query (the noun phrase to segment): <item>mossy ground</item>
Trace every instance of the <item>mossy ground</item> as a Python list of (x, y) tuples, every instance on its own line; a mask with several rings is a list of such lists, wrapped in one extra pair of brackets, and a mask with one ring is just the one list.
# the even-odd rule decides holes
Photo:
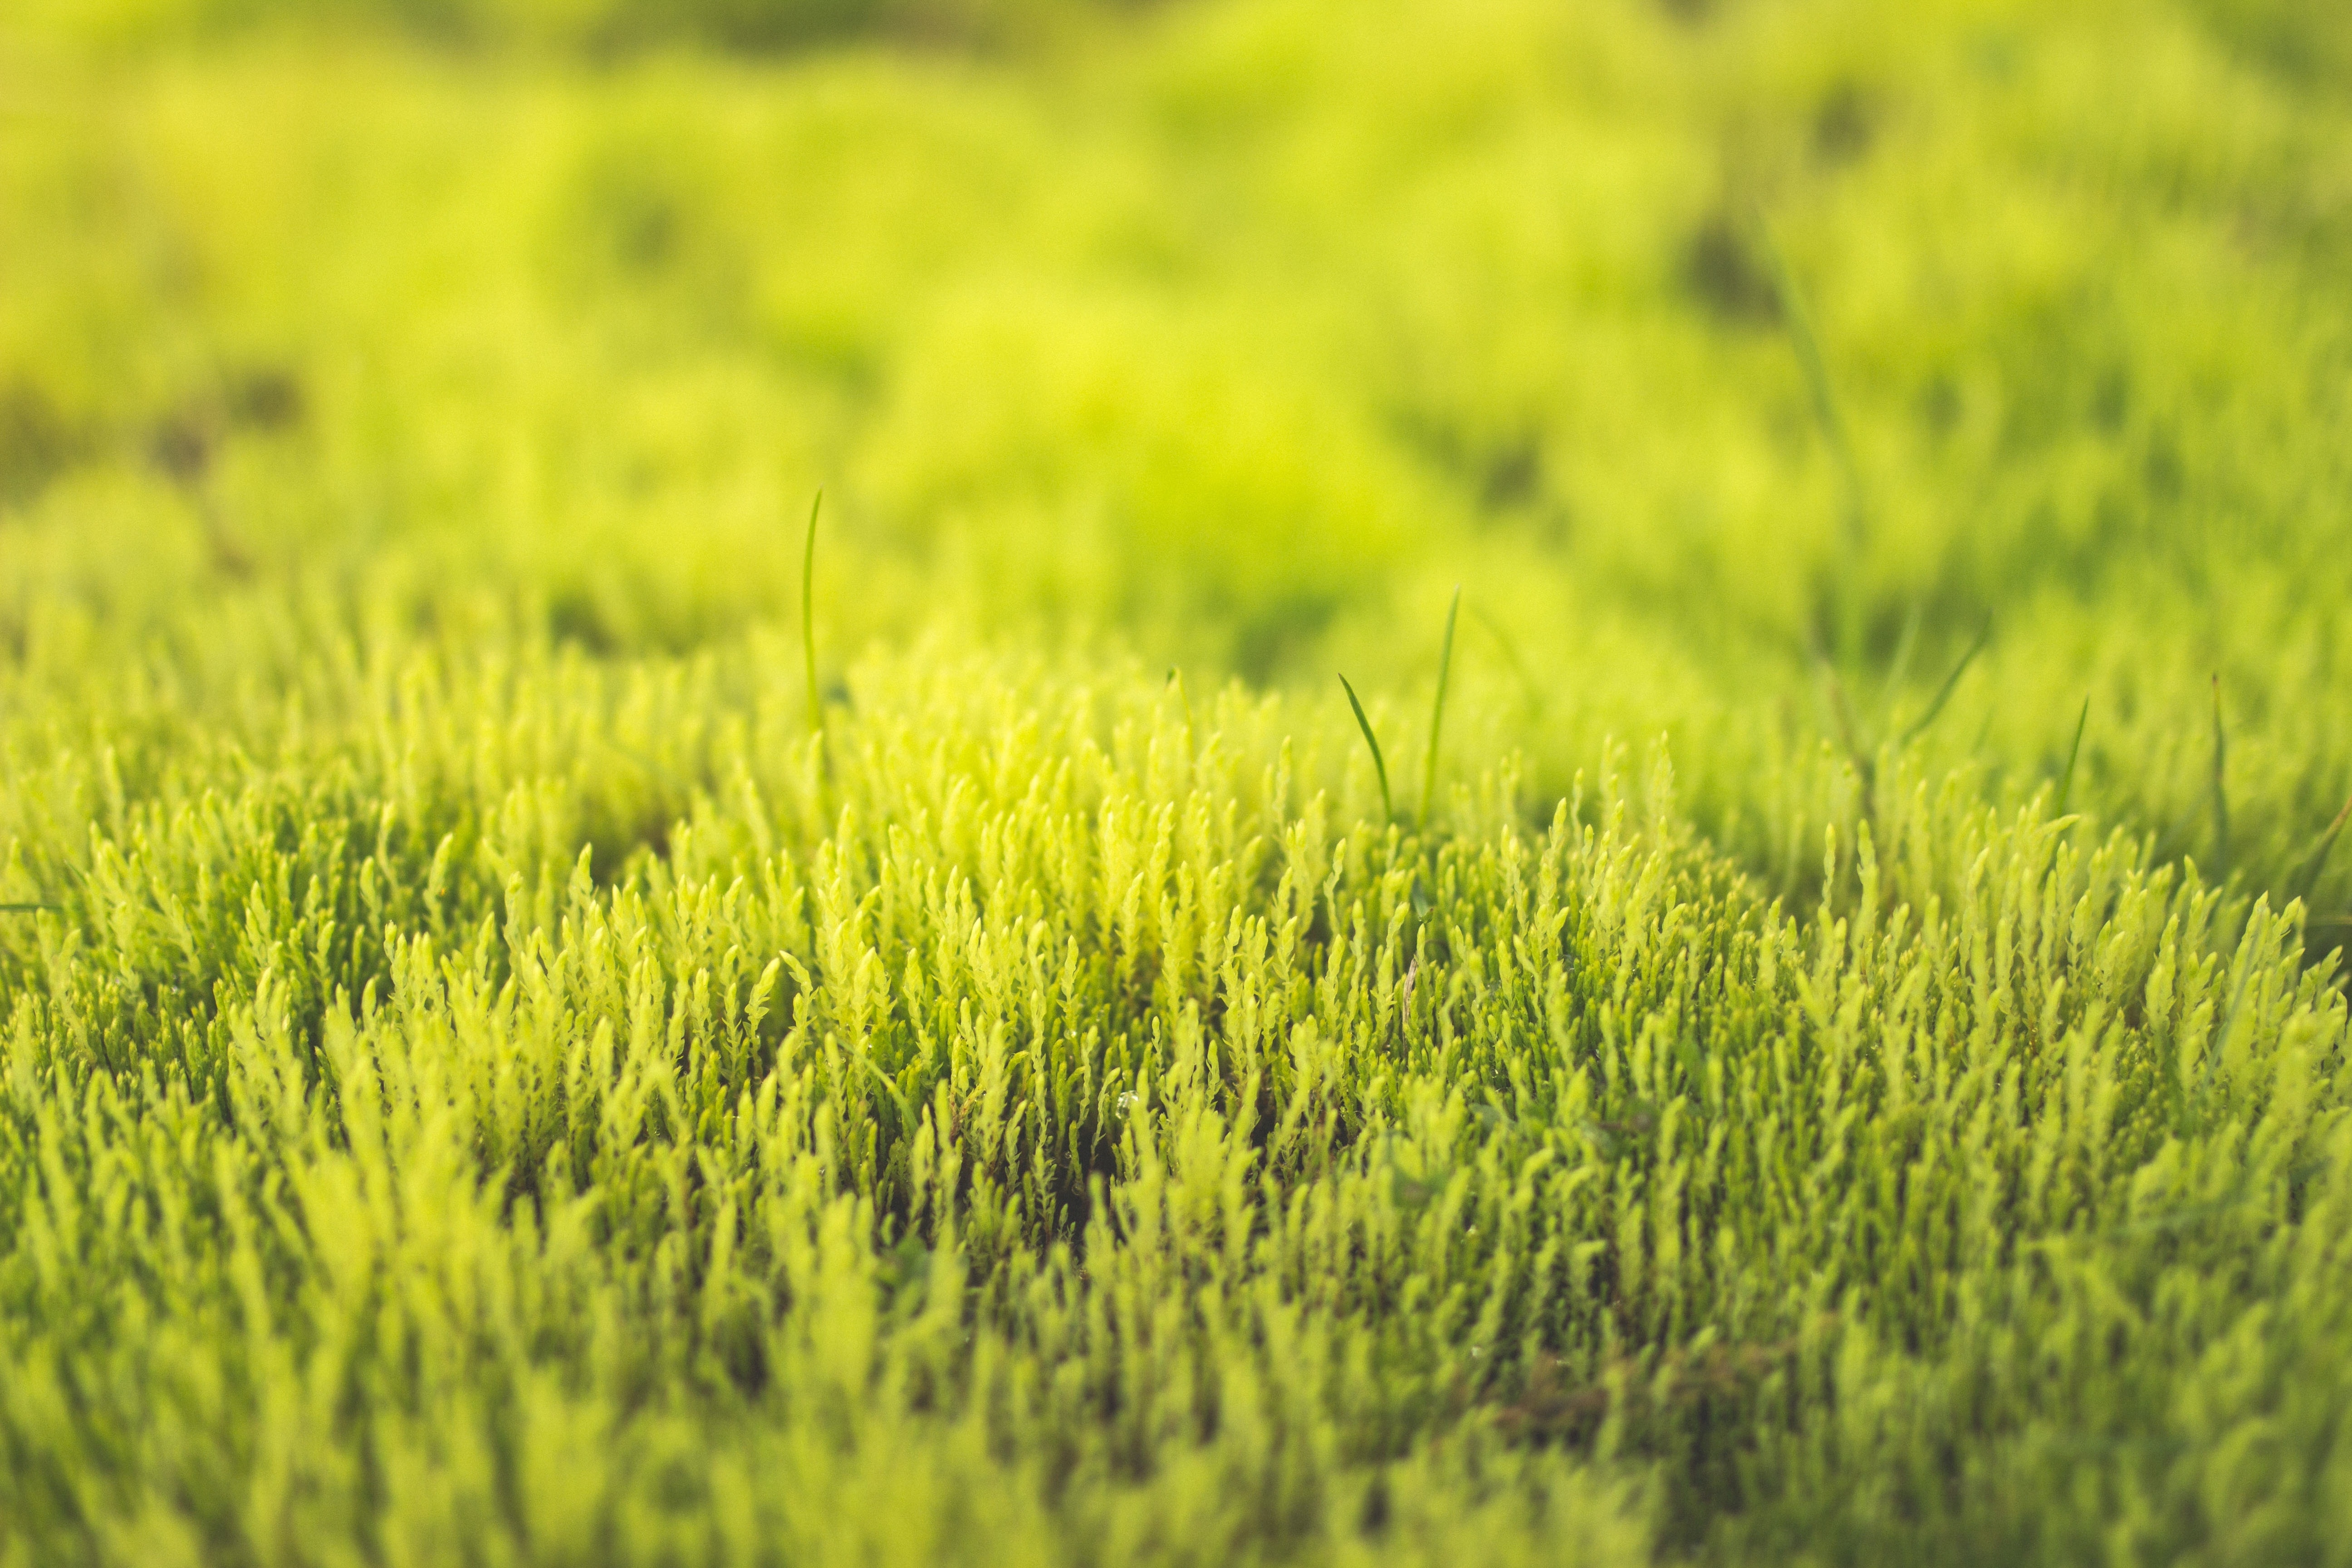
[[(0, 30), (0, 1563), (2352, 1562), (2352, 1074), (2340, 965), (2352, 858), (2327, 832), (2351, 790), (2352, 26), (2296, 0), (2120, 5), (1177, 0), (1158, 7), (358, 1), (27, 0)], [(801, 520), (827, 489), (814, 587), (821, 735), (802, 666)], [(1449, 595), (1463, 590), (1436, 777), (1422, 770)], [(1395, 786), (1388, 816), (1337, 670), (1363, 693)]]

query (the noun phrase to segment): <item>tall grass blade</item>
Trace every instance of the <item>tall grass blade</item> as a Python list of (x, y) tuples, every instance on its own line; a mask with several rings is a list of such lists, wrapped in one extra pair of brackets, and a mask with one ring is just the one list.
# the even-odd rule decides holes
[(1906, 746), (1924, 733), (1937, 719), (1969, 667), (1988, 644), (1993, 624), (1989, 617), (1982, 628), (1943, 682), (1924, 713), (1897, 740), (1897, 749)]
[(1347, 695), (1360, 730), (1371, 753), (1381, 793), (1384, 818), (1391, 823), (1394, 819), (1394, 814), (1383, 755), (1371, 724), (1357, 694), (1343, 673), (1339, 678)]
[(1451, 658), (1461, 601), (1461, 589), (1457, 584), (1450, 603), (1441, 655), (1441, 660), (1424, 770), (1424, 784), (1419, 824), (1425, 829), (1433, 803), (1440, 751), (1440, 740), (1450, 678)]
[(2352, 799), (2348, 799), (2320, 836), (2314, 847), (2291, 875), (2288, 884), (2290, 897), (2308, 902), (2317, 885), (2336, 842), (2352, 814)]
[(1898, 700), (1903, 682), (1906, 679), (1924, 617), (1924, 603), (1916, 603), (1907, 615), (1894, 654), (1889, 663), (1882, 695), (1882, 722), (1891, 719), (1893, 706)]
[(2061, 817), (2066, 816), (2081, 747), (2086, 728), (2091, 699), (2086, 695), (2082, 710), (2057, 797), (2055, 816)]
[(1868, 527), (1867, 508), (1861, 471), (1811, 318), (1791, 270), (1767, 222), (1759, 214), (1752, 227), (1769, 266), (1781, 313), (1804, 376), (1818, 423), (1839, 469), (1844, 494), (1843, 523), (1848, 548), (1858, 553), (1867, 543)]

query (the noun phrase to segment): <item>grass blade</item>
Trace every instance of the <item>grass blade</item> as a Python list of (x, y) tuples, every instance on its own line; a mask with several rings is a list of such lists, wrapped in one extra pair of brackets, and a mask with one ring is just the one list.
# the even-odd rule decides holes
[(26, 913), (49, 911), (53, 912), (61, 910), (62, 905), (44, 902), (9, 902), (0, 904), (0, 913)]
[(815, 494), (808, 521), (803, 557), (803, 611), (805, 674), (809, 719), (813, 732), (821, 733), (824, 727), (823, 703), (818, 680), (813, 605), (814, 561), (823, 492), (821, 487)]
[(2314, 847), (2291, 875), (2288, 886), (2290, 898), (2300, 899), (2307, 905), (2336, 841), (2348, 818), (2352, 818), (2352, 799), (2348, 799), (2319, 837)]
[(1440, 670), (1433, 707), (1424, 773), (1424, 784), (1419, 824), (1425, 828), (1433, 806), (1440, 751), (1440, 739), (1450, 676), (1451, 657), (1460, 606), (1461, 590), (1457, 584), (1450, 603), (1441, 656)]
[(1849, 548), (1858, 553), (1867, 543), (1867, 511), (1860, 468), (1808, 312), (1791, 270), (1760, 213), (1753, 223), (1755, 235), (1771, 272), (1776, 295), (1811, 398), (1817, 421), (1837, 464), (1844, 491), (1844, 526)]
[(2061, 817), (2066, 816), (2081, 748), (2086, 726), (2091, 700), (2086, 696), (2082, 710), (2057, 798), (2055, 816)]
[(1382, 796), (1384, 817), (1392, 823), (1394, 815), (1383, 755), (1371, 725), (1360, 700), (1344, 674), (1339, 676), (1357, 721), (1372, 756)]
[(1924, 602), (1915, 602), (1906, 619), (1896, 647), (1889, 663), (1882, 696), (1882, 724), (1891, 721), (1893, 706), (1899, 697), (1902, 685), (1907, 676), (1923, 619)]
[(1940, 714), (1966, 671), (1989, 642), (1993, 622), (1989, 617), (1978, 636), (1948, 676), (1923, 715), (1905, 731), (1896, 743), (1898, 749), (1906, 746), (1927, 730)]

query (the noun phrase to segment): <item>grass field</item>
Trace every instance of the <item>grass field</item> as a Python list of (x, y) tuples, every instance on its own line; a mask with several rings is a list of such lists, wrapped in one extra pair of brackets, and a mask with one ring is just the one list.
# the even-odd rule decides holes
[(1863, 0), (18, 0), (0, 33), (0, 1563), (2352, 1563), (2352, 1068), (2340, 949), (2351, 926), (2352, 16), (2330, 1)]

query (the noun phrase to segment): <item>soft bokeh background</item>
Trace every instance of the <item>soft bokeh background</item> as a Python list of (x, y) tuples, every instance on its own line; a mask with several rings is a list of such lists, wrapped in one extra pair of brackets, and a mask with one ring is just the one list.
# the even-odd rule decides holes
[[(2047, 7), (1988, 0), (1615, 0), (1612, 3), (980, 0), (17, 0), (0, 30), (0, 613), (19, 709), (77, 706), (93, 658), (169, 715), (389, 645), (420, 625), (632, 660), (796, 633), (802, 521), (818, 485), (828, 498), (817, 593), (827, 668), (936, 637), (1339, 696), (1345, 668), (1398, 738), (1425, 712), (1450, 589), (1464, 585), (1458, 744), (1482, 759), (1517, 750), (1552, 790), (1618, 740), (1670, 739), (1683, 811), (1777, 890), (1791, 891), (1975, 641), (1984, 647), (1906, 752), (2001, 800), (2055, 786), (2089, 701), (2072, 805), (2283, 895), (2352, 784), (2344, 725), (2352, 272), (2352, 14), (2321, 0), (2188, 0)], [(2316, 874), (2324, 915), (2352, 897), (2351, 855)], [(2227, 758), (2215, 785), (2215, 677)]]

